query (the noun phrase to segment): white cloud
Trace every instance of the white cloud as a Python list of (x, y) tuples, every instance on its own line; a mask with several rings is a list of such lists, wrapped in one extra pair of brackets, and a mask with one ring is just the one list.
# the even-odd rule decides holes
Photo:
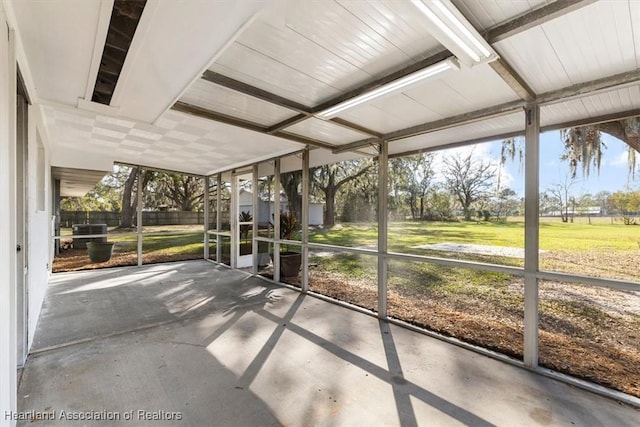
[(615, 157), (615, 158), (608, 162), (610, 166), (621, 167), (627, 167), (628, 163), (628, 154), (625, 150)]

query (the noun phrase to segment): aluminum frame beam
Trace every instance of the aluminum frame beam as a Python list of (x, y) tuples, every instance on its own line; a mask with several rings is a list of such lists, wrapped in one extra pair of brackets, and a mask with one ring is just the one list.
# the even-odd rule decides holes
[(539, 341), (538, 324), (539, 320), (538, 297), (539, 243), (539, 153), (540, 131), (540, 110), (538, 104), (532, 104), (526, 107), (525, 121), (525, 242), (524, 277), (525, 281), (524, 288), (524, 364), (529, 367), (534, 368), (538, 366)]
[(384, 141), (379, 145), (378, 168), (378, 317), (385, 320), (388, 316), (388, 293), (387, 289), (388, 285), (387, 281), (388, 277), (388, 263), (389, 261), (387, 257), (388, 247), (388, 169), (389, 165), (388, 158), (388, 142)]
[[(290, 133), (283, 130), (309, 118), (315, 113), (415, 72), (453, 56), (448, 50), (444, 50), (429, 57), (339, 95), (314, 107), (310, 107), (224, 75), (207, 69), (201, 77), (206, 81), (288, 109), (299, 114), (270, 126), (265, 126), (178, 101), (172, 108), (180, 111), (254, 131), (264, 133), (321, 148), (330, 149), (336, 154), (348, 151), (354, 151), (363, 146), (383, 140), (391, 141), (429, 132), (507, 113), (524, 107), (529, 101), (541, 104), (560, 97), (572, 96), (571, 93), (585, 93), (593, 82), (586, 82), (581, 88), (577, 85), (558, 91), (551, 92), (537, 96), (528, 84), (511, 66), (507, 61), (501, 58), (491, 63), (493, 69), (514, 91), (522, 100), (491, 107), (432, 122), (419, 125), (384, 134), (342, 119), (334, 118), (331, 122), (359, 132), (367, 133), (373, 137), (340, 146)], [(490, 45), (593, 3), (596, 0), (563, 0), (544, 6), (484, 32), (485, 38)]]

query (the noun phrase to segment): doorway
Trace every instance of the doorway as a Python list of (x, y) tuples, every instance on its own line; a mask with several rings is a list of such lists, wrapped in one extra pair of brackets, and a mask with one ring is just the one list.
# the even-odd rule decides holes
[(27, 219), (28, 211), (27, 207), (28, 147), (28, 99), (20, 78), (18, 78), (17, 86), (16, 125), (16, 250), (16, 288), (17, 310), (17, 367), (23, 367), (26, 360), (28, 349), (28, 256), (28, 234)]
[(253, 242), (253, 225), (255, 214), (253, 206), (253, 174), (249, 172), (234, 175), (235, 201), (235, 226), (234, 232), (237, 237), (236, 254), (236, 268), (245, 268), (253, 266)]

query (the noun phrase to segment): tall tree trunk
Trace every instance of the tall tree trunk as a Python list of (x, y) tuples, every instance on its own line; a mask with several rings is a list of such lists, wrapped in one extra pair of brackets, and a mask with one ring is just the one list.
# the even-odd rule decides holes
[(471, 212), (470, 205), (464, 205), (463, 207), (464, 217), (465, 221), (471, 221)]
[(137, 199), (139, 196), (136, 191), (136, 196), (134, 202), (136, 204), (132, 204), (132, 195), (138, 171), (138, 168), (133, 167), (125, 183), (123, 192), (122, 207), (120, 223), (120, 228), (132, 228), (133, 224), (133, 219), (135, 212), (135, 207), (137, 204)]
[(324, 189), (325, 193), (325, 200), (324, 225), (326, 227), (331, 227), (335, 225), (335, 202), (336, 188), (333, 186)]

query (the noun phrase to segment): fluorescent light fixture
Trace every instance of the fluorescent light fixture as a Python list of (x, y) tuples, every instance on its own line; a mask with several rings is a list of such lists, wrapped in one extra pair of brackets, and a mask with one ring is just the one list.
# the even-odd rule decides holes
[(497, 59), (498, 55), (492, 48), (454, 5), (450, 0), (428, 0), (426, 3), (420, 0), (410, 0), (428, 19), (432, 26), (431, 34), (464, 63), (469, 66), (487, 62)]
[(418, 84), (426, 79), (434, 77), (446, 71), (459, 69), (459, 65), (454, 58), (451, 58), (432, 65), (413, 73), (355, 97), (315, 114), (316, 117), (325, 120), (331, 119), (344, 111), (359, 105), (381, 97), (395, 93), (414, 85)]

